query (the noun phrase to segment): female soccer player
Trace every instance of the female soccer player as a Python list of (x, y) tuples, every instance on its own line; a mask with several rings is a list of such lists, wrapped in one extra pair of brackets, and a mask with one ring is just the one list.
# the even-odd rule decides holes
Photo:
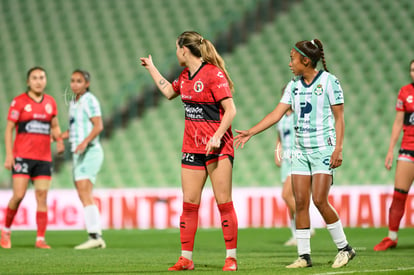
[[(64, 144), (60, 136), (61, 132), (57, 117), (58, 112), (56, 103), (53, 97), (44, 93), (47, 84), (46, 73), (44, 69), (40, 67), (32, 67), (27, 74), (27, 80), (28, 90), (13, 99), (8, 112), (8, 119), (5, 131), (5, 138), (6, 158), (4, 164), (5, 168), (12, 171), (13, 193), (6, 210), (5, 223), (1, 233), (0, 245), (4, 248), (11, 248), (11, 226), (19, 206), (25, 195), (30, 179), (33, 182), (37, 204), (36, 220), (37, 226), (37, 235), (35, 247), (45, 249), (51, 248), (45, 241), (45, 234), (47, 226), (47, 195), (51, 180), (52, 161), (51, 152), (51, 135), (57, 142), (57, 153), (63, 153), (64, 149)], [(13, 131), (16, 127), (16, 134), (13, 146)]]
[(183, 195), (183, 209), (180, 221), (181, 256), (176, 264), (169, 268), (169, 270), (191, 270), (195, 268), (192, 259), (194, 240), (198, 224), (198, 213), (202, 190), (208, 176), (210, 177), (215, 197), (221, 217), (222, 227), (226, 248), (226, 258), (223, 270), (228, 271), (237, 271), (236, 253), (238, 228), (237, 219), (232, 200), (232, 165), (234, 156), (233, 139), (231, 128), (231, 124), (236, 114), (236, 110), (232, 97), (233, 84), (225, 68), (224, 62), (212, 43), (195, 31), (186, 31), (179, 36), (176, 42), (176, 53), (179, 64), (185, 68), (177, 79), (171, 84), (161, 75), (153, 63), (151, 55), (140, 58), (142, 64), (149, 72), (161, 92), (169, 99), (181, 96), (185, 111), (185, 126), (182, 153), (182, 166), (181, 175)]
[(399, 92), (396, 107), (396, 114), (393, 126), (387, 155), (385, 159), (385, 167), (390, 171), (393, 161), (393, 151), (401, 133), (401, 129), (404, 132), (396, 168), (393, 199), (389, 211), (389, 226), (388, 237), (386, 237), (374, 247), (374, 250), (381, 251), (396, 247), (398, 240), (398, 233), (400, 222), (404, 214), (407, 197), (411, 186), (414, 180), (414, 59), (410, 63), (410, 75), (413, 82), (402, 87)]
[(277, 124), (276, 124), (278, 135), (276, 143), (275, 156), (275, 164), (281, 168), (281, 182), (283, 183), (282, 192), (282, 197), (289, 211), (290, 221), (290, 225), (292, 236), (290, 239), (285, 242), (285, 246), (296, 246), (297, 244), (295, 233), (295, 202), (292, 188), (291, 173), (291, 152), (293, 144), (294, 133), (293, 120), (293, 114), (290, 108), (285, 114)]
[(99, 135), (103, 129), (103, 125), (100, 105), (98, 99), (89, 91), (90, 83), (90, 76), (89, 72), (82, 70), (75, 70), (72, 74), (70, 86), (75, 96), (70, 103), (69, 110), (69, 116), (70, 120), (69, 129), (62, 134), (62, 139), (69, 139), (73, 156), (73, 172), (75, 185), (80, 199), (84, 208), (84, 218), (87, 231), (90, 239), (74, 248), (78, 249), (105, 248), (106, 244), (102, 237), (102, 233), (99, 210), (95, 204), (92, 192), (95, 181), (102, 164), (104, 156), (102, 148), (99, 141)]
[[(320, 40), (316, 39), (310, 41), (300, 41), (295, 44), (290, 53), (291, 60), (289, 66), (296, 77), (288, 83), (281, 101), (274, 110), (253, 127), (248, 130), (235, 131), (240, 134), (235, 137), (236, 148), (241, 147), (253, 136), (263, 131), (279, 121), (291, 107), (294, 111), (295, 146), (292, 155), (292, 176), (293, 192), (295, 197), (296, 215), (296, 234), (299, 258), (286, 268), (300, 268), (312, 266), (310, 254), (310, 219), (309, 214), (310, 196), (327, 224), (328, 229), (338, 249), (338, 253), (332, 266), (336, 268), (344, 266), (355, 256), (355, 252), (347, 242), (338, 214), (328, 201), (328, 194), (333, 181), (333, 170), (342, 164), (342, 151), (344, 132), (344, 119), (343, 108), (344, 102), (342, 89), (336, 77), (328, 72), (324, 55), (323, 46)], [(322, 59), (324, 70), (316, 70), (317, 62)]]

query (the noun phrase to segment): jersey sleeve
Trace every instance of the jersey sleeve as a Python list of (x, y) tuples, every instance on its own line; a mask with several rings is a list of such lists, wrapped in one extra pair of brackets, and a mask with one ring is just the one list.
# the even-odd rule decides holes
[(224, 73), (220, 70), (214, 70), (212, 71), (211, 80), (211, 84), (210, 88), (214, 97), (214, 99), (218, 102), (226, 98), (231, 98), (232, 94), (226, 77)]
[(329, 83), (327, 87), (327, 92), (330, 104), (330, 105), (334, 105), (343, 104), (344, 102), (344, 98), (343, 91), (340, 84), (339, 80), (336, 77), (332, 76), (329, 79)]
[(19, 120), (21, 112), (21, 108), (20, 105), (16, 99), (13, 99), (13, 100), (10, 105), (8, 113), (8, 115), (7, 119), (11, 121), (16, 122)]
[(180, 87), (179, 82), (180, 84), (180, 78), (175, 79), (172, 83), (172, 85), (174, 92), (176, 92), (178, 94), (180, 94)]
[(405, 97), (404, 93), (405, 94), (403, 89), (401, 88), (398, 94), (396, 105), (396, 111), (402, 111), (404, 112), (405, 110), (404, 105)]
[(102, 115), (100, 105), (98, 99), (94, 96), (90, 96), (87, 101), (87, 102), (85, 110), (89, 118), (95, 117), (99, 117)]
[(50, 99), (52, 99), (52, 103), (53, 107), (52, 116), (57, 116), (58, 114), (58, 110), (56, 101), (52, 98)]
[(283, 93), (282, 100), (281, 98), (280, 102), (285, 104), (292, 105), (292, 92), (293, 80), (287, 84), (285, 89)]

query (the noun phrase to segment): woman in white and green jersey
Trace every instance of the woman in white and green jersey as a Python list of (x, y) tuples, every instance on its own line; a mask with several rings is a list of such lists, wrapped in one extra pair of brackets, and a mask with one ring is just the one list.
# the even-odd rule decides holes
[(84, 215), (85, 225), (90, 238), (87, 241), (75, 247), (75, 249), (105, 248), (106, 245), (102, 237), (102, 233), (99, 210), (95, 204), (92, 193), (93, 186), (96, 180), (97, 175), (102, 165), (104, 156), (102, 148), (99, 141), (99, 135), (103, 129), (103, 125), (100, 105), (98, 99), (89, 91), (90, 81), (90, 75), (87, 71), (81, 70), (76, 70), (72, 73), (71, 82), (71, 88), (74, 94), (74, 99), (70, 102), (69, 111), (70, 122), (68, 130), (62, 134), (62, 139), (69, 139), (73, 156), (73, 175), (76, 188), (80, 199), (84, 208)]
[[(338, 251), (332, 267), (336, 268), (344, 266), (355, 256), (355, 251), (348, 243), (340, 220), (336, 211), (328, 201), (328, 194), (333, 181), (333, 170), (342, 164), (342, 150), (344, 134), (344, 101), (343, 92), (339, 82), (336, 77), (328, 72), (324, 55), (323, 46), (320, 40), (316, 39), (310, 41), (299, 41), (292, 47), (289, 66), (295, 77), (287, 85), (282, 99), (275, 109), (266, 116), (257, 124), (248, 130), (240, 131), (236, 130), (239, 135), (235, 137), (236, 148), (241, 147), (253, 136), (265, 130), (278, 122), (291, 107), (294, 112), (295, 143), (292, 149), (292, 181), (296, 210), (296, 235), (299, 258), (286, 268), (296, 268), (311, 267), (312, 263), (310, 255), (310, 219), (309, 214), (310, 196), (324, 219)], [(322, 60), (324, 70), (316, 70), (318, 60)]]

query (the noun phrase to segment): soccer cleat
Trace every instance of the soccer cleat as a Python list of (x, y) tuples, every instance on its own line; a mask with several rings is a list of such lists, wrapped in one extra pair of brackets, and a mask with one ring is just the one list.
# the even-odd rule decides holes
[(309, 254), (305, 254), (307, 255), (303, 255), (299, 256), (297, 260), (291, 264), (285, 267), (288, 268), (301, 268), (312, 267), (312, 264), (311, 259)]
[(339, 268), (346, 265), (347, 263), (355, 257), (356, 253), (354, 249), (348, 245), (345, 248), (340, 250), (336, 256), (333, 265), (332, 263), (332, 268)]
[(224, 265), (222, 270), (225, 271), (237, 271), (238, 268), (237, 264), (237, 260), (235, 258), (231, 257), (227, 257), (225, 260), (225, 265)]
[(193, 261), (186, 258), (182, 256), (180, 256), (179, 259), (176, 264), (169, 268), (167, 269), (170, 271), (175, 271), (190, 270), (194, 270), (194, 265)]
[(2, 248), (9, 249), (11, 248), (11, 232), (9, 231), (2, 230), (1, 233), (0, 245)]
[(48, 245), (47, 244), (45, 241), (46, 240), (37, 240), (35, 246), (36, 248), (43, 249), (50, 249), (52, 248)]
[(106, 244), (104, 240), (102, 238), (92, 239), (93, 238), (89, 239), (85, 242), (75, 247), (74, 249), (80, 250), (87, 249), (102, 248), (102, 249), (106, 248)]
[(374, 250), (377, 251), (384, 251), (393, 248), (395, 248), (397, 245), (398, 240), (393, 241), (393, 240), (388, 237), (385, 237), (381, 242), (374, 246)]
[(296, 238), (292, 237), (284, 243), (284, 246), (297, 246), (297, 242)]

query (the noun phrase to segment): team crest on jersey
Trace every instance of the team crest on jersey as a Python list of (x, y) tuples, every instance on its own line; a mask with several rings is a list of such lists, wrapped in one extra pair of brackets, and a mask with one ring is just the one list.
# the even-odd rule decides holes
[(47, 103), (45, 106), (45, 110), (47, 114), (51, 114), (53, 110), (52, 106), (50, 105), (52, 104)]
[(32, 110), (32, 108), (30, 104), (27, 104), (24, 108), (25, 111), (27, 112), (31, 112)]
[(407, 97), (406, 101), (409, 103), (413, 103), (413, 96), (411, 95)]
[(323, 89), (321, 84), (318, 84), (315, 90), (314, 91), (315, 95), (319, 96), (320, 95), (323, 93)]
[(204, 87), (204, 83), (203, 85), (202, 81), (196, 81), (194, 85), (194, 91), (198, 93), (203, 91)]

